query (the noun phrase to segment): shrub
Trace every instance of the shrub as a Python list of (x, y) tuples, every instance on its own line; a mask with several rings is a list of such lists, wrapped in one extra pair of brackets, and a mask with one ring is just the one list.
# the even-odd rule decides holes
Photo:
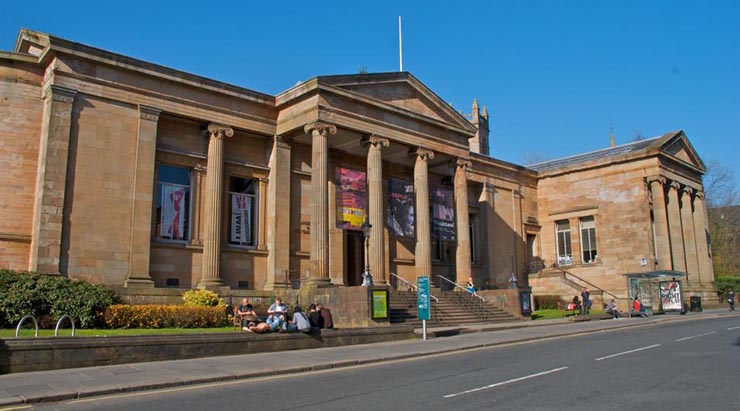
[(221, 301), (216, 293), (212, 291), (208, 290), (189, 290), (184, 293), (183, 298), (185, 305), (191, 306), (219, 306), (221, 303)]
[(740, 277), (716, 277), (715, 280), (715, 284), (718, 291), (722, 294), (727, 294), (732, 289), (736, 294), (740, 293)]
[(550, 295), (541, 295), (537, 296), (534, 296), (534, 310), (553, 309), (559, 309), (558, 302), (560, 302), (561, 307), (566, 305), (562, 299), (558, 296)]
[(211, 307), (191, 305), (110, 305), (103, 314), (105, 325), (111, 328), (189, 328), (220, 327), (228, 324), (229, 318), (224, 307)]
[(66, 314), (74, 318), (82, 328), (94, 326), (99, 315), (104, 311), (106, 307), (116, 302), (117, 298), (113, 292), (100, 285), (94, 285), (81, 281), (59, 276), (51, 276), (32, 273), (0, 270), (0, 326), (11, 326), (19, 321), (25, 315), (29, 314), (33, 315), (38, 319), (50, 318), (57, 319)]

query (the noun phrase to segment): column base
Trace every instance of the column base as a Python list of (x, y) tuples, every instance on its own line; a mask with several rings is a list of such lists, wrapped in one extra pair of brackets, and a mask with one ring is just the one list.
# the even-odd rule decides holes
[(147, 277), (129, 277), (124, 283), (124, 287), (131, 288), (154, 288), (154, 282), (151, 278)]
[[(325, 288), (334, 287), (334, 286), (329, 278), (308, 278), (305, 283), (305, 287), (312, 288)], [(303, 288), (304, 284), (302, 284)]]
[(274, 283), (269, 283), (265, 284), (264, 289), (269, 291), (270, 290), (281, 290), (290, 289), (292, 288), (291, 284), (289, 284), (276, 282)]
[(196, 288), (199, 289), (203, 289), (210, 290), (218, 292), (230, 290), (230, 287), (224, 284), (221, 279), (201, 279), (198, 284)]

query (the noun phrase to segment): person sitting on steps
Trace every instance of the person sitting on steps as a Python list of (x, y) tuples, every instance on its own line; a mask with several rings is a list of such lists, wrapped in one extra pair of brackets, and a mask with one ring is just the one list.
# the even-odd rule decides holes
[(268, 309), (268, 317), (266, 321), (272, 331), (285, 331), (286, 326), (287, 312), (287, 307), (283, 302), (281, 297), (277, 297), (275, 301)]
[(469, 277), (466, 283), (466, 288), (467, 290), (472, 296), (477, 297), (478, 297), (476, 292), (477, 290), (474, 285), (473, 282), (473, 278), (471, 277)]

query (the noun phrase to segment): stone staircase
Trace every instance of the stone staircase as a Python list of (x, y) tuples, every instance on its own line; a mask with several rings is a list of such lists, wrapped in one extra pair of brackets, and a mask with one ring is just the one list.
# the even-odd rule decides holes
[[(432, 318), (426, 322), (428, 327), (454, 326), (463, 324), (505, 322), (518, 320), (517, 318), (492, 304), (488, 302), (485, 303), (465, 292), (443, 291), (437, 288), (432, 288), (431, 294), (437, 297), (439, 302), (432, 300), (431, 311)], [(417, 296), (415, 291), (400, 291), (390, 290), (390, 323), (395, 324), (411, 325), (418, 328), (422, 326), (422, 321), (417, 318)]]

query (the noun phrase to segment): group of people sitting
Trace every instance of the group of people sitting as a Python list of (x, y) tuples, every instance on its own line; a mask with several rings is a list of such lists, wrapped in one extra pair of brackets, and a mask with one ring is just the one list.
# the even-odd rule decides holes
[(296, 305), (293, 310), (293, 314), (289, 317), (288, 309), (281, 297), (277, 297), (274, 303), (268, 308), (266, 321), (262, 321), (247, 298), (243, 298), (241, 303), (235, 310), (235, 314), (241, 318), (241, 325), (243, 330), (256, 333), (277, 332), (309, 332), (325, 328), (333, 328), (333, 324), (331, 311), (318, 303), (310, 305), (308, 313), (304, 313), (301, 307)]

